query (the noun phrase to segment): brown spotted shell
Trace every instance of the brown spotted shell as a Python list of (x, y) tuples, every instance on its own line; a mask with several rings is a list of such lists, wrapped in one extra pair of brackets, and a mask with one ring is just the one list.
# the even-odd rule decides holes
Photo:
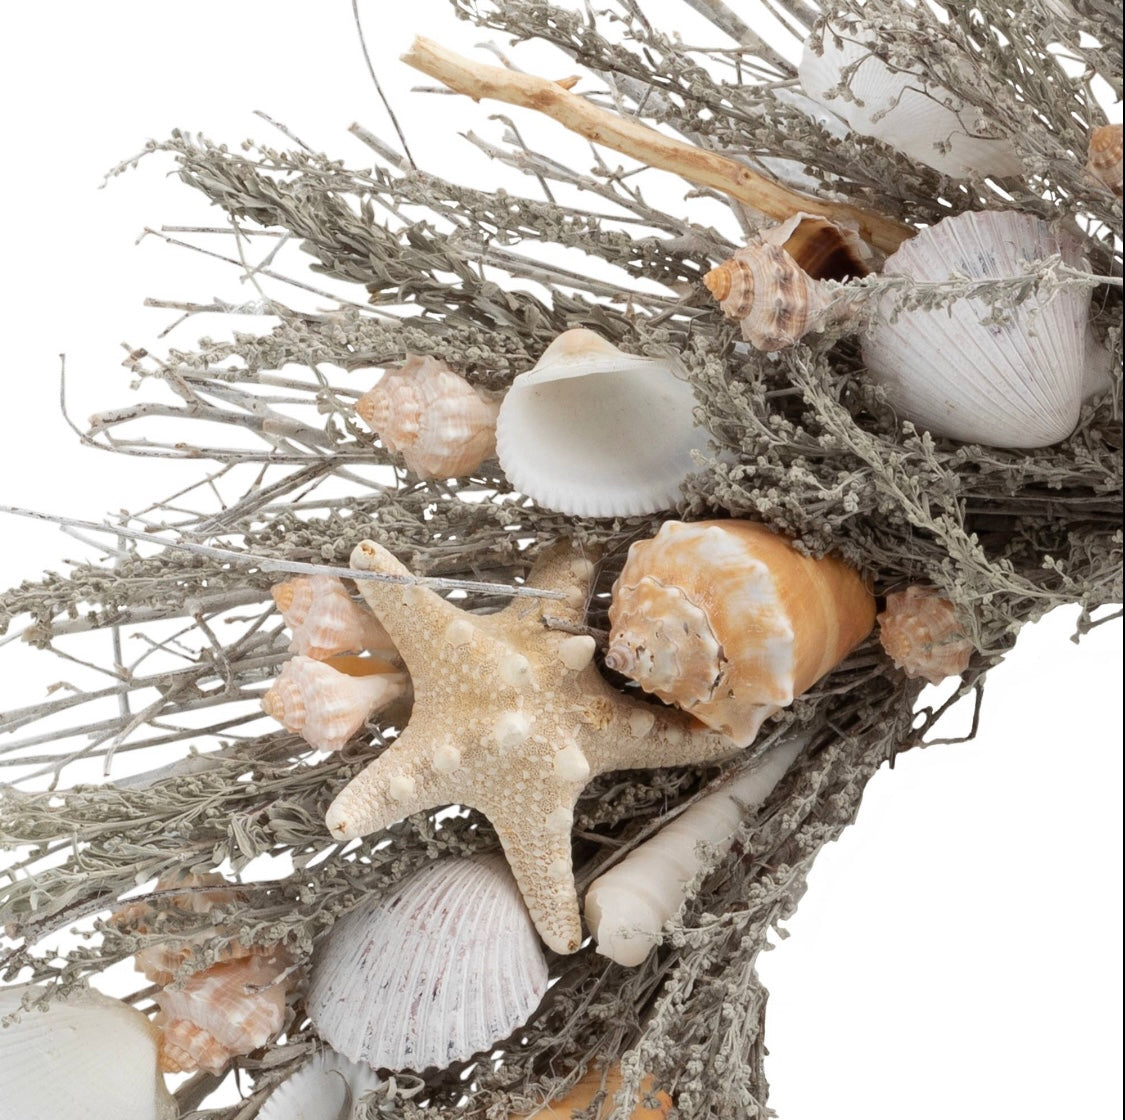
[(836, 557), (813, 559), (798, 553), (787, 539), (754, 522), (731, 521), (665, 522), (655, 538), (634, 543), (614, 588), (609, 614), (611, 630), (605, 665), (632, 678), (647, 691), (679, 707), (745, 746), (752, 741), (764, 719), (788, 704), (838, 664), (873, 629), (875, 603), (858, 573)]
[(1101, 126), (1090, 134), (1087, 168), (1090, 173), (1118, 197), (1122, 197), (1123, 183), (1122, 161), (1123, 141), (1123, 128), (1121, 124)]
[(471, 473), (495, 453), (497, 403), (487, 399), (445, 363), (432, 357), (409, 355), (401, 369), (388, 371), (375, 387), (359, 399), (355, 407), (358, 415), (376, 433), (390, 452), (401, 453), (408, 469), (423, 478), (459, 477)]
[(974, 648), (959, 620), (953, 603), (939, 595), (933, 588), (913, 584), (900, 592), (892, 592), (886, 596), (886, 608), (878, 616), (880, 641), (895, 665), (911, 678), (923, 678), (935, 685), (948, 677), (960, 675), (967, 668)]
[(393, 642), (371, 611), (352, 598), (342, 580), (328, 575), (298, 576), (276, 585), (270, 591), (292, 635), (289, 651), (321, 660), (343, 653), (367, 650), (392, 658), (396, 655)]

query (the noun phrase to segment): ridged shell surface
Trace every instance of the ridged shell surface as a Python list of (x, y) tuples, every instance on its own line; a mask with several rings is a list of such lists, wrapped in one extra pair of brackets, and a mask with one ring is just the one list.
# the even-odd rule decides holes
[(763, 721), (826, 674), (872, 630), (875, 602), (856, 571), (835, 557), (812, 559), (797, 552), (785, 538), (754, 522), (734, 521), (666, 522), (654, 538), (633, 544), (614, 589), (609, 613), (611, 628), (606, 667), (628, 675), (650, 693), (681, 708), (744, 746), (753, 740)]
[(257, 1115), (258, 1120), (342, 1120), (352, 1115), (352, 1108), (365, 1094), (378, 1086), (381, 1081), (371, 1069), (326, 1049), (317, 1054), (273, 1091)]
[(1090, 137), (1087, 168), (1092, 175), (1118, 197), (1122, 197), (1123, 183), (1123, 128), (1121, 124), (1102, 126), (1094, 130)]
[(52, 1001), (47, 1010), (19, 1010), (22, 997), (36, 989), (26, 984), (0, 990), (0, 1020), (18, 1013), (18, 1019), (8, 1026), (0, 1025), (0, 1115), (6, 1120), (171, 1120), (179, 1114), (157, 1067), (157, 1033), (142, 1013), (118, 1000), (91, 991)]
[(377, 385), (356, 403), (356, 413), (376, 432), (388, 450), (402, 453), (407, 468), (422, 478), (459, 477), (472, 472), (495, 453), (496, 403), (487, 399), (445, 363), (434, 358), (410, 355), (400, 369), (388, 371)]
[(290, 652), (320, 660), (340, 654), (366, 650), (377, 651), (385, 656), (394, 656), (394, 643), (370, 610), (355, 601), (348, 592), (342, 580), (328, 575), (299, 576), (274, 586), (272, 595), (292, 635)]
[(316, 948), (307, 1002), (308, 1013), (318, 1033), (338, 1052), (374, 1068), (422, 1070), (432, 1067), (442, 1068), (492, 1046), (528, 1020), (547, 990), (547, 968), (540, 942), (516, 885), (502, 858), (442, 859), (414, 874), (385, 896), (365, 901), (335, 925)]
[[(913, 159), (951, 177), (1020, 175), (1022, 166), (1012, 145), (999, 135), (995, 125), (981, 119), (981, 113), (927, 77), (921, 69), (890, 66), (877, 56), (878, 48), (870, 31), (824, 27), (807, 40), (798, 70), (801, 85), (807, 95), (844, 119), (856, 133), (878, 139)], [(833, 95), (833, 90), (842, 83), (850, 93)]]
[[(934, 434), (995, 447), (1032, 448), (1048, 446), (1067, 437), (1075, 427), (1089, 385), (1086, 375), (1090, 289), (1063, 289), (1046, 296), (1033, 293), (1000, 321), (995, 321), (988, 303), (975, 298), (959, 298), (930, 310), (907, 310), (893, 317), (894, 297), (882, 296), (876, 320), (862, 337), (862, 352), (870, 377), (886, 388), (889, 401), (900, 417)], [(955, 272), (976, 280), (1025, 275), (1029, 264), (1059, 252), (1069, 264), (1080, 264), (1074, 244), (1055, 237), (1045, 223), (1029, 214), (1006, 212), (968, 212), (944, 220), (906, 242), (886, 262), (884, 273), (926, 282), (949, 281)]]
[(975, 647), (965, 633), (953, 603), (940, 595), (932, 588), (912, 584), (903, 591), (889, 593), (886, 597), (886, 608), (877, 616), (881, 644), (894, 662), (909, 678), (923, 678), (936, 685), (948, 677), (961, 675), (968, 666)]
[(512, 486), (548, 509), (572, 515), (599, 517), (640, 515), (671, 507), (677, 500), (682, 482), (695, 468), (690, 452), (708, 447), (708, 436), (692, 419), (696, 403), (693, 391), (674, 361), (628, 355), (588, 329), (578, 327), (562, 334), (548, 347), (534, 368), (516, 378), (502, 403), (496, 431), (499, 460)]

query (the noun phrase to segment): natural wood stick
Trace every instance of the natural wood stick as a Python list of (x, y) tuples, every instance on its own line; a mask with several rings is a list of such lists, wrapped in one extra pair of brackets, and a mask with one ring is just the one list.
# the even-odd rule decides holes
[(489, 98), (540, 111), (582, 136), (652, 166), (677, 173), (691, 182), (711, 187), (780, 221), (802, 211), (836, 221), (854, 223), (865, 240), (884, 252), (891, 252), (917, 231), (894, 220), (848, 204), (819, 200), (796, 192), (735, 161), (665, 135), (633, 119), (605, 110), (568, 91), (561, 83), (470, 60), (426, 38), (418, 36), (402, 60), (457, 92), (476, 99)]

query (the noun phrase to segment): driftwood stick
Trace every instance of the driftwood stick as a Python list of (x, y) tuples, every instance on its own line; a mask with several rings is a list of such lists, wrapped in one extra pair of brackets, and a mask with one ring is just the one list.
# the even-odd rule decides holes
[(426, 38), (418, 37), (401, 60), (456, 91), (476, 99), (489, 98), (540, 111), (582, 136), (652, 166), (677, 173), (689, 181), (715, 189), (780, 221), (802, 211), (840, 222), (854, 223), (863, 237), (882, 252), (891, 252), (917, 231), (894, 220), (848, 204), (815, 199), (792, 190), (735, 161), (665, 135), (633, 119), (605, 110), (574, 94), (558, 82), (470, 60)]

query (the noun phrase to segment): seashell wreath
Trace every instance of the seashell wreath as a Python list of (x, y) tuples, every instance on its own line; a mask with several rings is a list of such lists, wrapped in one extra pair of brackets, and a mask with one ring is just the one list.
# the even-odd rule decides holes
[[(545, 203), (422, 175), (388, 143), (355, 126), (381, 163), (376, 176), (315, 155), (217, 146), (183, 133), (151, 147), (235, 221), (294, 233), (321, 271), (368, 289), (371, 309), (350, 301), (326, 316), (270, 305), (276, 325), (160, 359), (136, 350), (132, 372), (187, 388), (185, 419), (226, 423), (266, 447), (192, 449), (219, 463), (190, 512), (176, 494), (177, 533), (125, 515), (110, 525), (118, 553), (0, 595), (0, 622), (45, 652), (94, 635), (111, 638), (118, 717), (66, 723), (108, 695), (93, 688), (8, 713), (4, 728), (33, 728), (2, 757), (14, 780), (0, 787), (0, 832), (20, 851), (0, 899), (7, 986), (0, 990), (0, 1083), (20, 1118), (450, 1116), (765, 1116), (761, 990), (752, 968), (771, 927), (795, 908), (815, 854), (853, 820), (865, 782), (896, 753), (924, 744), (952, 701), (975, 693), (1024, 625), (1057, 604), (1077, 604), (1081, 632), (1120, 597), (1120, 134), (1094, 109), (1093, 77), (1114, 83), (1113, 27), (1050, 4), (987, 10), (996, 38), (981, 38), (972, 12), (874, 1), (832, 9), (787, 55), (759, 41), (724, 4), (690, 5), (759, 56), (733, 85), (723, 59), (660, 35), (628, 5), (612, 24), (663, 92), (629, 72), (606, 15), (578, 18), (523, 2), (472, 5), (477, 22), (518, 38), (550, 37), (614, 86), (619, 115), (562, 83), (470, 60), (420, 38), (404, 59), (455, 92), (532, 107), (609, 148), (728, 198), (732, 221), (707, 226), (658, 210), (620, 176), (588, 177), (528, 147), (482, 146), (560, 193)], [(584, 278), (510, 249), (521, 238), (581, 249), (617, 271), (614, 282)], [(121, 1000), (100, 994), (90, 982), (128, 958), (149, 983)], [(95, 416), (89, 439), (124, 453), (152, 443), (120, 432), (122, 412)], [(43, 940), (78, 920), (91, 942), (59, 956)], [(238, 1075), (239, 1103), (199, 1110), (230, 1074)], [(1082, 52), (1087, 76), (1062, 81), (1065, 52)], [(573, 187), (601, 199), (598, 215), (563, 200)], [(121, 633), (144, 634), (145, 653), (126, 663)], [(944, 687), (943, 700), (918, 708), (924, 686)]]

